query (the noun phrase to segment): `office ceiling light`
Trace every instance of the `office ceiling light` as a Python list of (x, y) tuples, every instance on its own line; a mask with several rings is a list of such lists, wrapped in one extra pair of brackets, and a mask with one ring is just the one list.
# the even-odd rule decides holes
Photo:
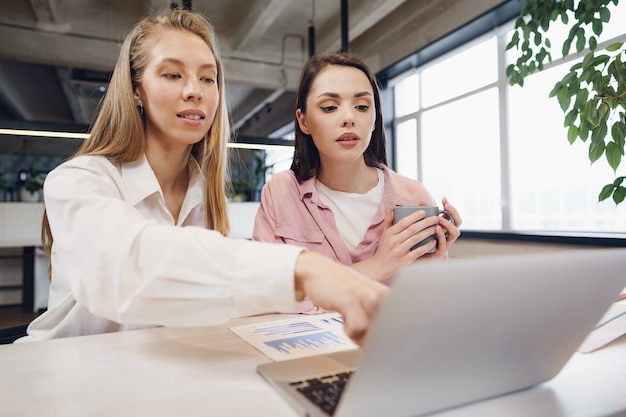
[(42, 137), (63, 138), (82, 139), (86, 139), (89, 135), (88, 133), (70, 132), (46, 131), (32, 130), (16, 129), (12, 129), (0, 128), (0, 135), (28, 136), (31, 137)]
[(227, 144), (228, 148), (245, 149), (258, 149), (265, 150), (280, 149), (293, 148), (293, 146), (286, 145), (266, 144), (256, 144), (236, 142), (232, 142)]
[[(0, 135), (24, 136), (33, 137), (61, 138), (78, 139), (88, 139), (89, 134), (85, 133), (73, 132), (46, 131), (34, 130), (0, 128)], [(230, 142), (226, 145), (230, 148), (247, 149), (262, 149), (266, 150), (275, 149), (284, 149), (287, 147), (294, 147), (288, 144), (283, 144), (275, 143), (271, 144), (263, 143), (259, 141), (259, 143), (235, 142)]]

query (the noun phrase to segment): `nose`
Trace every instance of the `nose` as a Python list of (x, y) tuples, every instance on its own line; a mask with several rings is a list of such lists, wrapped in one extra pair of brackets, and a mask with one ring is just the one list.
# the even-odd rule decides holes
[(355, 124), (355, 119), (353, 110), (350, 106), (343, 114), (343, 120), (342, 127), (353, 127)]
[(188, 101), (191, 100), (199, 100), (202, 98), (203, 94), (200, 88), (198, 80), (190, 79), (186, 84), (184, 89), (183, 94), (184, 99)]

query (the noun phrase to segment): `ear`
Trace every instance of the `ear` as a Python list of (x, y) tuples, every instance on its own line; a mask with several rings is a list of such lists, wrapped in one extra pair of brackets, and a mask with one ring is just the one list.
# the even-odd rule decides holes
[(139, 105), (140, 105), (141, 101), (141, 97), (140, 95), (137, 87), (136, 86), (133, 90), (133, 96), (136, 101), (136, 104)]
[(308, 128), (307, 124), (306, 115), (302, 112), (300, 108), (299, 107), (296, 111), (296, 118), (298, 122), (299, 126), (303, 133), (310, 135), (310, 131)]

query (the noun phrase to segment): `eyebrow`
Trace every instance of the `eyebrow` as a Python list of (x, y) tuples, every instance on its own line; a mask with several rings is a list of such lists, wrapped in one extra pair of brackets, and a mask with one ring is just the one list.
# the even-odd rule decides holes
[[(158, 65), (171, 64), (184, 65), (183, 61), (180, 60), (175, 58), (167, 58), (167, 57), (158, 63)], [(200, 68), (205, 69), (205, 68), (212, 69), (217, 69), (217, 65), (212, 63), (201, 64)]]
[[(322, 97), (339, 98), (339, 94), (330, 92), (325, 92), (318, 95), (318, 98)], [(354, 98), (358, 98), (368, 96), (372, 96), (371, 92), (366, 91), (362, 91), (364, 92), (359, 92), (354, 94), (353, 96)]]

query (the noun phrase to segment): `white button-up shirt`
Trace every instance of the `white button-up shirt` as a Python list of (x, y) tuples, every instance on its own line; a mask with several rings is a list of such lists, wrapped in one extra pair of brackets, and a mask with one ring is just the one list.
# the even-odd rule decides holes
[(273, 311), (293, 311), (296, 305), (294, 298), (294, 275), (295, 261), (302, 248), (226, 238), (219, 233), (205, 228), (203, 205), (204, 181), (194, 157), (189, 160), (190, 181), (177, 224), (167, 209), (159, 184), (145, 156), (134, 162), (114, 164), (102, 156), (81, 156), (64, 163), (48, 174), (44, 188), (44, 200), (53, 237), (51, 262), (52, 274), (48, 310), (30, 324), (25, 341), (127, 330), (149, 326), (205, 326), (224, 322), (231, 318)]

